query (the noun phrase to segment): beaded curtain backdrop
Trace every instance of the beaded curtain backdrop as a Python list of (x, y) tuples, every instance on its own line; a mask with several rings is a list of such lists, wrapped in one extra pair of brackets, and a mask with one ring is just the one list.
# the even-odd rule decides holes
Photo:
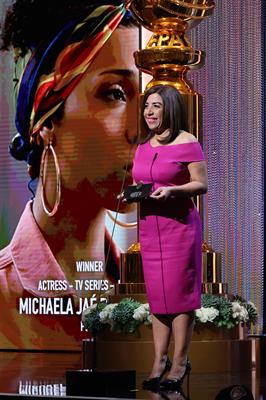
[(216, 251), (222, 253), (223, 281), (229, 282), (229, 292), (238, 294), (256, 303), (260, 317), (258, 331), (262, 328), (263, 304), (263, 252), (264, 234), (263, 221), (264, 217), (263, 162), (264, 158), (263, 141), (263, 96), (262, 92), (263, 74), (263, 59), (261, 34), (262, 24), (262, 0), (247, 1), (237, 0), (217, 0), (213, 17), (202, 22), (199, 27), (191, 31), (190, 38), (195, 48), (206, 50), (206, 66), (195, 73), (189, 74), (189, 78), (193, 81), (194, 87), (203, 97), (203, 142), (208, 165), (209, 189), (204, 206), (204, 234), (207, 241)]

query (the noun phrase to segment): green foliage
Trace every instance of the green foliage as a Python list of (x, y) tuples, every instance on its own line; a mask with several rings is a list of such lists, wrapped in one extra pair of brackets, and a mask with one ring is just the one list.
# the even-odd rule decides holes
[(91, 332), (93, 336), (96, 336), (99, 331), (102, 330), (103, 326), (100, 319), (100, 312), (105, 308), (106, 304), (104, 303), (99, 303), (93, 308), (87, 310), (91, 310), (88, 313), (86, 309), (84, 314), (83, 312), (83, 323), (86, 329), (87, 329)]
[(258, 316), (256, 308), (253, 303), (247, 302), (248, 303), (243, 303), (243, 305), (246, 309), (248, 313), (250, 322), (251, 323), (255, 324), (257, 321)]
[[(85, 310), (82, 317), (84, 327), (90, 331), (95, 335), (104, 328), (109, 325), (111, 330), (116, 332), (120, 332), (124, 334), (137, 334), (139, 325), (143, 323), (147, 325), (151, 323), (151, 314), (148, 304), (142, 304), (130, 298), (124, 298), (117, 304), (111, 304), (99, 303)], [(241, 323), (245, 323), (249, 326), (257, 322), (257, 311), (255, 305), (250, 302), (246, 302), (243, 298), (236, 296), (231, 300), (225, 297), (209, 294), (202, 294), (202, 307), (196, 311), (196, 326), (202, 326), (207, 323), (219, 328), (223, 327), (230, 329)]]
[(201, 298), (202, 302), (202, 307), (206, 308), (213, 307), (217, 310), (219, 311), (219, 315), (213, 320), (213, 324), (218, 327), (226, 327), (229, 329), (233, 328), (235, 325), (235, 320), (233, 319), (232, 312), (232, 304), (229, 299), (226, 298), (221, 296), (218, 296), (210, 294), (203, 294)]
[(126, 298), (122, 300), (121, 301), (113, 311), (112, 314), (112, 318), (114, 322), (114, 324), (112, 328), (113, 331), (125, 333), (132, 333), (136, 332), (136, 330), (140, 322), (134, 319), (133, 316), (134, 312), (141, 304), (138, 302), (130, 298)]

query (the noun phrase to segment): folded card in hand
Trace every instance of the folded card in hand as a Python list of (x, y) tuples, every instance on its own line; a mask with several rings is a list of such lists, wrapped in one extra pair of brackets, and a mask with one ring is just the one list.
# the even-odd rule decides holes
[(152, 189), (152, 184), (148, 184), (138, 183), (140, 184), (128, 186), (124, 191), (124, 197), (126, 198), (127, 202), (136, 202), (149, 197), (151, 193)]

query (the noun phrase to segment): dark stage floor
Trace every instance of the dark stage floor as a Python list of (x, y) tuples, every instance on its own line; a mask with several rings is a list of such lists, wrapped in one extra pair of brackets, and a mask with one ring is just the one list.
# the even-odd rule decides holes
[[(81, 353), (50, 353), (28, 352), (14, 352), (2, 351), (0, 354), (0, 399), (9, 398), (9, 396), (3, 396), (3, 394), (18, 394), (26, 396), (31, 396), (36, 399), (40, 396), (59, 397), (66, 397), (66, 370), (79, 370), (82, 366)], [(258, 375), (262, 375), (256, 371), (244, 372), (231, 374), (227, 373), (213, 373), (205, 374), (193, 373), (193, 368), (190, 379), (190, 387), (189, 400), (214, 400), (220, 390), (232, 385), (244, 385), (251, 389), (255, 400), (266, 400), (266, 378)], [(146, 399), (159, 400), (163, 399), (178, 400), (186, 399), (186, 380), (184, 383), (184, 388), (185, 398), (177, 393), (163, 394), (163, 395), (142, 390), (141, 383), (145, 375), (137, 375), (136, 382), (136, 388), (123, 397), (138, 399)]]

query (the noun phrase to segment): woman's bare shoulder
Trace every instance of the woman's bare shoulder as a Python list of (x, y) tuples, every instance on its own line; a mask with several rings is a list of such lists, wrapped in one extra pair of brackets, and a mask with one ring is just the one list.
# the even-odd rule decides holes
[(175, 142), (178, 144), (183, 143), (195, 142), (199, 141), (197, 139), (194, 135), (190, 133), (185, 131), (181, 131), (177, 138), (176, 138)]

